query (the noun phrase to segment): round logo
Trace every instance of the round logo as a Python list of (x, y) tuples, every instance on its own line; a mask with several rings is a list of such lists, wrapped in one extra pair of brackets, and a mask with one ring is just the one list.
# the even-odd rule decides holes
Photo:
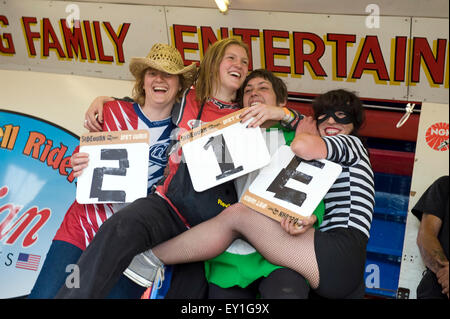
[(433, 149), (439, 151), (445, 151), (449, 149), (449, 123), (441, 122), (431, 125), (427, 130), (425, 136), (426, 141), (429, 146)]

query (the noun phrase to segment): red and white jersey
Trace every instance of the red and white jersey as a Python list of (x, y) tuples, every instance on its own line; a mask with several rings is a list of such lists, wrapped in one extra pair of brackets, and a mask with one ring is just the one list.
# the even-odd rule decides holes
[[(122, 101), (113, 101), (105, 104), (103, 110), (103, 131), (111, 131), (145, 129), (148, 130), (150, 138), (149, 159), (148, 186), (148, 192), (150, 192), (152, 186), (162, 178), (164, 170), (167, 163), (167, 149), (169, 145), (171, 132), (174, 126), (170, 117), (160, 121), (152, 121), (146, 117), (137, 103), (133, 103)], [(91, 241), (101, 225), (105, 221), (121, 208), (128, 204), (80, 204), (75, 200), (65, 215), (63, 221), (53, 240), (60, 240), (68, 242), (84, 250)]]

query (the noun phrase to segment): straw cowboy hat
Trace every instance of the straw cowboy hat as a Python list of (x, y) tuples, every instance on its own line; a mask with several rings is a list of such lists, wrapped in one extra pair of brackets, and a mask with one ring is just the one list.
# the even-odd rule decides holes
[(151, 49), (146, 57), (139, 57), (131, 58), (129, 66), (130, 71), (137, 80), (141, 75), (143, 70), (149, 67), (167, 73), (177, 75), (182, 75), (187, 83), (192, 83), (196, 74), (197, 68), (195, 63), (185, 67), (181, 56), (177, 49), (166, 44), (160, 43), (156, 43)]

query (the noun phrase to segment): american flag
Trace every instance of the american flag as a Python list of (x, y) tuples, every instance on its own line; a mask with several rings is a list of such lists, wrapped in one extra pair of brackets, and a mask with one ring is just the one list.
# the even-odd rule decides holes
[(19, 253), (19, 255), (15, 267), (18, 268), (30, 270), (37, 271), (37, 270), (39, 266), (41, 256), (37, 255), (23, 253)]

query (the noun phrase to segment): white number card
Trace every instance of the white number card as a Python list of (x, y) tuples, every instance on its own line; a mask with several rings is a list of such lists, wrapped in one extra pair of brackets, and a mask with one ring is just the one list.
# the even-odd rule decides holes
[(245, 128), (250, 121), (246, 123), (240, 123), (239, 117), (243, 110), (238, 111), (185, 133), (180, 137), (183, 153), (195, 191), (200, 192), (241, 176), (258, 169), (266, 165), (270, 162), (270, 155), (260, 128)]
[(247, 206), (278, 221), (285, 217), (292, 219), (296, 222), (303, 217), (308, 217), (313, 213), (317, 206), (338, 177), (342, 170), (341, 166), (328, 160), (304, 160), (294, 154), (289, 146), (284, 145), (280, 147), (273, 156), (269, 165), (260, 170), (259, 174), (242, 197), (241, 202)]
[(85, 152), (89, 154), (89, 161), (88, 166), (78, 178), (77, 185), (76, 198), (78, 202), (83, 204), (102, 203), (127, 203), (139, 198), (147, 196), (148, 172), (149, 132), (145, 130), (135, 130), (131, 131), (122, 131), (89, 133), (82, 135), (80, 139), (80, 152)]

